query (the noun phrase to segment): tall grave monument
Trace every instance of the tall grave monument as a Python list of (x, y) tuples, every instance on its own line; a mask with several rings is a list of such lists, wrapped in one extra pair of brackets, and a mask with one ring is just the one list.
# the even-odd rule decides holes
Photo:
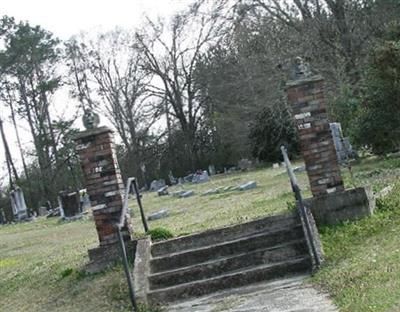
[[(94, 271), (100, 270), (110, 262), (116, 259), (119, 255), (117, 229), (115, 225), (119, 220), (123, 204), (124, 186), (116, 155), (113, 133), (108, 127), (98, 127), (99, 121), (98, 115), (90, 111), (86, 110), (83, 119), (86, 130), (77, 134), (74, 139), (76, 144), (76, 150), (79, 156), (81, 166), (84, 176), (85, 184), (93, 209), (93, 215), (99, 240), (99, 247), (89, 250), (89, 257), (93, 265), (89, 270)], [(125, 226), (122, 230), (124, 241), (126, 242), (128, 251), (132, 249), (130, 233), (131, 233), (130, 217), (127, 214)]]
[(27, 209), (23, 192), (21, 188), (17, 187), (10, 192), (11, 201), (11, 205), (14, 216), (14, 219), (20, 221), (24, 220), (28, 218)]
[(296, 58), (295, 64), (291, 80), (287, 82), (286, 87), (287, 100), (300, 138), (301, 150), (305, 163), (313, 198), (306, 201), (312, 211), (317, 222), (324, 223), (334, 223), (346, 220), (358, 219), (372, 213), (373, 206), (369, 190), (358, 188), (346, 191), (344, 187), (339, 164), (326, 110), (325, 83), (323, 76), (312, 74), (308, 65), (300, 58)]

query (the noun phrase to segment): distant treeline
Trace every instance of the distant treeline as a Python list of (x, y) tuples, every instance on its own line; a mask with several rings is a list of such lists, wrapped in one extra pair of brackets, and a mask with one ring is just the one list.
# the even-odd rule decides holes
[[(82, 177), (71, 138), (78, 130), (73, 127), (75, 120), (83, 114), (83, 109), (94, 110), (112, 123), (121, 142), (117, 149), (123, 176), (136, 176), (142, 185), (156, 178), (167, 177), (169, 172), (181, 176), (212, 164), (219, 170), (236, 164), (242, 158), (253, 158), (271, 162), (280, 159), (279, 146), (284, 143), (292, 154), (298, 153), (298, 142), (285, 99), (284, 86), (291, 73), (292, 63), (296, 56), (303, 56), (314, 71), (325, 77), (330, 119), (341, 122), (344, 131), (354, 145), (382, 154), (400, 148), (400, 3), (395, 0), (310, 0), (306, 1), (264, 0), (226, 0), (208, 1), (198, 0), (168, 20), (146, 21), (139, 30), (117, 29), (104, 33), (79, 35), (63, 42), (43, 28), (5, 16), (0, 20), (0, 103), (10, 115), (0, 117), (11, 122), (18, 137), (19, 153), (23, 160), (21, 170), (14, 164), (16, 156), (6, 151), (9, 188), (19, 186), (24, 189), (29, 207), (36, 209), (50, 200), (54, 204), (59, 191), (68, 188), (82, 188)], [(69, 110), (68, 118), (54, 115), (54, 93), (66, 89), (79, 105), (64, 104)], [(27, 150), (19, 139), (20, 127), (28, 129), (31, 135), (32, 148)]]

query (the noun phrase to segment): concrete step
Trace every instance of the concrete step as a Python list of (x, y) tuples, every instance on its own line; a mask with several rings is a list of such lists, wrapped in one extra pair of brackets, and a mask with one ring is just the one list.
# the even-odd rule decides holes
[(262, 248), (267, 248), (279, 244), (298, 239), (302, 239), (304, 236), (301, 225), (296, 225), (296, 226), (289, 228), (275, 230), (275, 231), (260, 233), (230, 241), (220, 243), (209, 246), (187, 250), (181, 252), (160, 256), (162, 257), (152, 258), (150, 262), (150, 272), (154, 273), (171, 270), (196, 264), (220, 258), (231, 256), (237, 254), (249, 252)]
[(153, 244), (152, 249), (152, 257), (158, 257), (165, 254), (176, 253), (176, 252), (220, 243), (226, 241), (233, 240), (244, 236), (248, 236), (256, 233), (275, 230), (281, 228), (285, 228), (290, 227), (298, 222), (298, 217), (296, 213), (289, 213), (280, 215), (268, 217), (241, 224), (226, 227), (185, 236), (184, 236)]
[(296, 240), (291, 242), (267, 248), (259, 249), (252, 252), (239, 254), (215, 260), (216, 259), (191, 266), (179, 268), (174, 270), (153, 274), (149, 276), (149, 283), (150, 289), (154, 289), (168, 287), (175, 285), (186, 283), (201, 279), (214, 277), (218, 275), (249, 267), (292, 259), (307, 255), (307, 248), (305, 240)]
[(148, 299), (151, 304), (170, 302), (191, 297), (199, 296), (211, 293), (223, 289), (232, 288), (262, 281), (274, 279), (293, 274), (299, 274), (309, 271), (311, 266), (309, 257), (303, 257), (299, 258), (277, 263), (269, 264), (265, 264), (225, 274), (215, 277), (182, 284), (175, 286), (148, 291)]

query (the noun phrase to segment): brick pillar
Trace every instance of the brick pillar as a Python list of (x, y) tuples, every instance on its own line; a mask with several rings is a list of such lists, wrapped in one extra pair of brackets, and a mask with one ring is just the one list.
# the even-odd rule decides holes
[(289, 81), (286, 86), (286, 91), (288, 102), (291, 107), (292, 113), (299, 135), (302, 153), (304, 159), (312, 193), (314, 197), (325, 194), (340, 191), (344, 191), (344, 188), (333, 140), (327, 115), (324, 91), (324, 79), (320, 76), (312, 76), (297, 80)]
[[(115, 148), (112, 131), (106, 127), (101, 127), (84, 131), (75, 136), (76, 150), (79, 155), (82, 170), (84, 174), (85, 184), (93, 209), (93, 215), (100, 243), (100, 247), (114, 244), (118, 242), (117, 230), (114, 225), (119, 220), (123, 204), (124, 186), (116, 156)], [(129, 241), (131, 229), (129, 216), (123, 230), (124, 239)]]

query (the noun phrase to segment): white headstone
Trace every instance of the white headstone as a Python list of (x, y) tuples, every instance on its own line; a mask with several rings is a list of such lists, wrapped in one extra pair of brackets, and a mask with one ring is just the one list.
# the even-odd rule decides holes
[(337, 122), (333, 123), (330, 123), (330, 128), (332, 135), (333, 140), (339, 162), (341, 163), (345, 162), (348, 158), (353, 158), (354, 154), (354, 152), (350, 143), (348, 139), (349, 138), (344, 138), (343, 135), (342, 131), (341, 124)]
[(150, 191), (157, 191), (167, 185), (166, 184), (166, 183), (164, 179), (161, 179), (157, 180), (153, 180), (151, 183), (150, 187)]
[(27, 209), (22, 189), (17, 187), (15, 190), (11, 191), (11, 204), (14, 215), (15, 216), (17, 220), (22, 220), (27, 218)]
[(208, 170), (210, 176), (212, 176), (216, 174), (216, 170), (214, 165), (209, 165)]

